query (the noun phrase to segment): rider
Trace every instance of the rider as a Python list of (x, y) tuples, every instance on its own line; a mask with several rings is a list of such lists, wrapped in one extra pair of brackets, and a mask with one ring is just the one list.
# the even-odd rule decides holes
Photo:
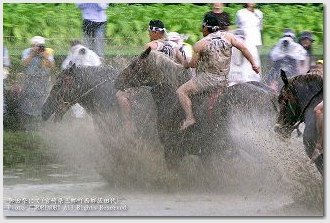
[[(317, 133), (318, 135), (316, 144), (311, 160), (314, 161), (323, 153), (323, 99), (314, 109), (316, 120), (316, 125)], [(317, 65), (319, 65), (318, 69), (319, 73), (317, 73), (323, 77), (323, 60), (318, 60), (317, 63)]]
[(186, 114), (186, 117), (179, 130), (185, 130), (196, 122), (192, 109), (192, 103), (189, 97), (191, 95), (203, 91), (208, 90), (213, 87), (228, 87), (228, 76), (230, 68), (232, 50), (232, 46), (238, 48), (251, 64), (253, 69), (256, 73), (260, 73), (260, 68), (256, 63), (253, 57), (244, 44), (236, 39), (231, 33), (225, 31), (225, 27), (220, 25), (217, 18), (211, 15), (206, 14), (203, 21), (202, 28), (203, 38), (194, 45), (194, 53), (192, 58), (189, 63), (184, 64), (186, 68), (192, 67), (193, 68), (197, 67), (197, 75), (178, 88), (177, 93), (181, 104)]
[[(177, 45), (170, 41), (166, 40), (166, 29), (162, 21), (158, 20), (151, 20), (149, 23), (148, 33), (149, 31), (150, 42), (143, 47), (146, 49), (150, 47), (153, 51), (154, 50), (162, 52), (175, 61), (181, 63), (181, 64), (185, 63), (185, 60), (178, 48)], [(131, 107), (129, 97), (131, 93), (130, 89), (123, 90), (119, 90), (116, 94), (118, 102), (124, 118), (125, 123), (128, 128), (135, 129), (135, 127), (131, 119)]]

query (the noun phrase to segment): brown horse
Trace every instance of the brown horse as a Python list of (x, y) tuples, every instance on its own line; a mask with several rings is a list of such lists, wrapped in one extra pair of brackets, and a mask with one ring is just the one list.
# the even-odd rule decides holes
[[(312, 154), (314, 150), (317, 137), (316, 124), (314, 109), (316, 105), (320, 103), (323, 99), (323, 79), (321, 76), (313, 74), (296, 76), (288, 79), (283, 69), (280, 74), (284, 84), (278, 97), (278, 101), (280, 106), (280, 111), (275, 129), (275, 131), (284, 137), (289, 138), (292, 132), (299, 124), (303, 122), (305, 123), (305, 127), (303, 135), (303, 141), (307, 155), (311, 158)], [(323, 173), (323, 154), (315, 160), (315, 162), (318, 169), (321, 174)]]

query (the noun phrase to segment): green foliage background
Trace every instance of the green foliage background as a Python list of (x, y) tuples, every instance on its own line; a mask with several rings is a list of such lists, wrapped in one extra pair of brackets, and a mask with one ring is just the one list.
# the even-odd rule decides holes
[[(161, 19), (165, 24), (168, 30), (187, 34), (191, 37), (186, 41), (192, 44), (197, 41), (201, 36), (200, 29), (203, 16), (206, 12), (211, 10), (210, 5), (199, 5), (187, 3), (181, 4), (117, 4), (111, 4), (107, 10), (108, 18), (107, 29), (106, 34), (108, 39), (107, 46), (107, 52), (112, 51), (130, 49), (137, 49), (144, 45), (148, 40), (147, 28), (148, 22), (152, 19)], [(29, 44), (29, 40), (32, 36), (41, 35), (49, 39), (49, 44), (59, 54), (63, 52), (67, 52), (67, 47), (71, 39), (82, 38), (81, 25), (82, 20), (80, 10), (72, 3), (5, 3), (3, 6), (3, 20), (4, 42), (12, 52), (16, 49), (20, 52), (22, 48), (26, 48)], [(299, 33), (305, 30), (309, 30), (313, 32), (315, 36), (315, 45), (322, 50), (323, 40), (323, 4), (282, 4), (271, 3), (259, 5), (260, 10), (264, 13), (264, 24), (263, 37), (265, 47), (274, 45), (281, 36), (284, 28), (290, 28)], [(231, 28), (235, 29), (235, 13), (242, 8), (242, 4), (234, 3), (229, 3), (223, 10), (229, 13), (233, 24)]]

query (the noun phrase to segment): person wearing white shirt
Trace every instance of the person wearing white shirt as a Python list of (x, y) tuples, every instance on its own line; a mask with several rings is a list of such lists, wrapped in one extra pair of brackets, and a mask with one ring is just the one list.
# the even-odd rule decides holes
[(106, 10), (109, 4), (107, 3), (76, 3), (77, 7), (79, 7), (82, 13), (83, 23), (84, 43), (87, 47), (95, 52), (102, 58), (104, 57), (104, 47), (105, 47), (104, 43), (106, 26), (107, 18)]
[(243, 29), (246, 34), (246, 44), (252, 44), (258, 47), (259, 48), (262, 44), (262, 39), (261, 34), (262, 26), (263, 14), (260, 10), (255, 8), (256, 4), (254, 3), (246, 3), (244, 9), (241, 9), (237, 11), (236, 16), (236, 24), (238, 29)]
[[(261, 80), (260, 74), (257, 74), (252, 68), (249, 62), (244, 56), (241, 51), (233, 47), (232, 50), (232, 56), (229, 75), (229, 86), (240, 83), (251, 81), (255, 81), (260, 82)], [(246, 45), (248, 49), (252, 55), (255, 60), (257, 65), (260, 66), (260, 59), (257, 48), (255, 45), (251, 44), (250, 45)], [(245, 40), (246, 36), (244, 30), (238, 29), (233, 31), (234, 36), (240, 41), (246, 44)]]
[(299, 75), (298, 68), (300, 63), (306, 60), (307, 56), (307, 52), (304, 47), (294, 41), (295, 37), (294, 32), (290, 29), (285, 29), (282, 37), (270, 52), (269, 56), (272, 62), (273, 62), (272, 66), (270, 70), (266, 81), (269, 85), (274, 91), (278, 91), (280, 88), (278, 80), (279, 78), (280, 70), (284, 70), (289, 78), (298, 75)]

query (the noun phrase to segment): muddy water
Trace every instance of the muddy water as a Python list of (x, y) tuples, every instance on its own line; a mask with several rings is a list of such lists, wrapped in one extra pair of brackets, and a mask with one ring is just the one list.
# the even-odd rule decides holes
[[(4, 168), (4, 216), (11, 216), (293, 216), (323, 216), (323, 181), (314, 165), (310, 163), (303, 150), (302, 139), (294, 136), (290, 143), (275, 139), (274, 135), (266, 131), (255, 133), (249, 123), (232, 124), (232, 134), (236, 139), (233, 148), (228, 148), (221, 157), (214, 157), (209, 166), (203, 166), (197, 156), (186, 156), (178, 172), (170, 172), (165, 167), (160, 146), (156, 142), (152, 145), (142, 142), (134, 149), (123, 146), (118, 153), (122, 154), (111, 160), (107, 159), (90, 120), (82, 122), (71, 122), (44, 128), (43, 134), (50, 144), (55, 145), (54, 149), (58, 156), (58, 163), (41, 166), (34, 164), (12, 168)], [(118, 143), (124, 146), (124, 137), (118, 137)], [(259, 130), (264, 126), (258, 126)]]
[[(285, 195), (279, 196), (274, 194), (265, 196), (263, 192), (249, 193), (221, 191), (205, 192), (201, 190), (191, 191), (161, 191), (155, 192), (138, 191), (128, 191), (111, 188), (105, 180), (97, 174), (91, 172), (87, 174), (77, 173), (72, 172), (65, 167), (60, 165), (47, 165), (34, 168), (28, 168), (24, 167), (13, 169), (4, 169), (4, 216), (79, 216), (83, 215), (98, 216), (198, 216), (240, 216), (297, 215), (306, 216), (322, 215), (322, 211), (314, 207), (312, 208), (307, 205), (296, 203), (289, 197)], [(110, 209), (115, 207), (120, 209)], [(92, 203), (93, 198), (96, 202)], [(99, 198), (104, 201), (98, 201)]]

